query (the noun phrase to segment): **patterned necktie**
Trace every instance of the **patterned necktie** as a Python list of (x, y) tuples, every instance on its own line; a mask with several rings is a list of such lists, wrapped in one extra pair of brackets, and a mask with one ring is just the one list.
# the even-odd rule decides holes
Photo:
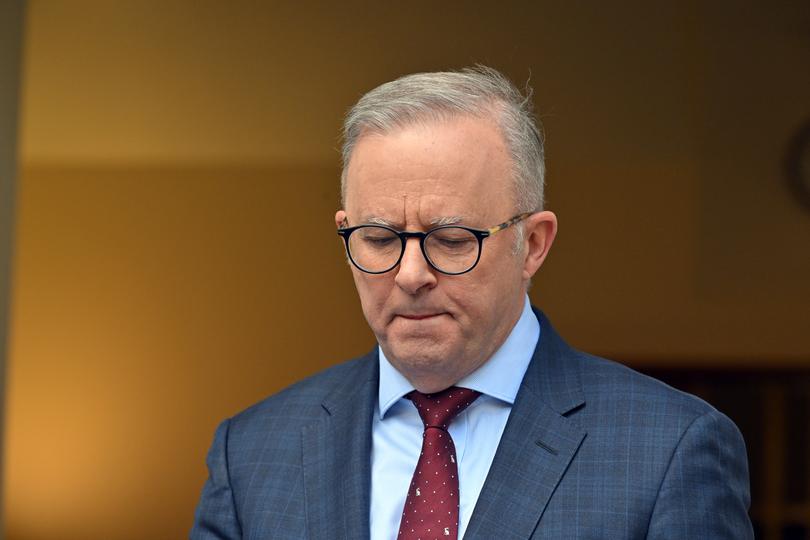
[(409, 489), (401, 519), (398, 540), (458, 539), (459, 493), (458, 474), (455, 446), (447, 429), (452, 419), (474, 401), (481, 393), (465, 388), (451, 387), (441, 392), (429, 395), (414, 391), (405, 396), (414, 403), (425, 425), (421, 453)]

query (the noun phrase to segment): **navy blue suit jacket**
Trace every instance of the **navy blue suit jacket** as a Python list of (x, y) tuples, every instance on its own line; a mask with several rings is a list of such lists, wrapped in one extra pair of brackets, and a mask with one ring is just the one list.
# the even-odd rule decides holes
[[(745, 540), (754, 538), (748, 514), (749, 488), (746, 452), (740, 432), (728, 418), (704, 402), (618, 364), (573, 350), (561, 339), (539, 311), (542, 332), (465, 535), (465, 539), (713, 539)], [(378, 361), (376, 352), (332, 368), (296, 384), (220, 424), (208, 457), (209, 474), (196, 513), (191, 539), (363, 539), (369, 537), (371, 423), (377, 397)]]

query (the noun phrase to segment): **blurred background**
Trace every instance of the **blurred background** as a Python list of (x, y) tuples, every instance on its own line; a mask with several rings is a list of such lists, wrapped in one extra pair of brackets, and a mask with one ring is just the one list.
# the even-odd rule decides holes
[(2, 0), (0, 20), (0, 361), (4, 356), (3, 526), (7, 540), (185, 538), (206, 473), (204, 458), (218, 422), (307, 374), (368, 351), (374, 342), (362, 316), (332, 218), (339, 205), (339, 130), (343, 113), (368, 89), (405, 73), (488, 63), (522, 85), (529, 79), (547, 136), (548, 205), (560, 218), (560, 235), (530, 294), (572, 345), (631, 365), (706, 398), (737, 421), (748, 442), (753, 492), (752, 514), (759, 539), (810, 539), (810, 194), (810, 143), (800, 144), (810, 118), (810, 5), (806, 0), (765, 2), (409, 2), (407, 6), (366, 2), (70, 1)]

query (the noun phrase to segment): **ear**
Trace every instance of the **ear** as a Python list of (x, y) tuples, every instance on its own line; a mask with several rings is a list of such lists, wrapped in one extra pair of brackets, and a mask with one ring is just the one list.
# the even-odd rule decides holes
[(341, 228), (344, 224), (344, 222), (346, 218), (346, 213), (345, 211), (341, 209), (336, 212), (335, 217), (335, 223), (338, 228)]
[(543, 211), (532, 215), (524, 221), (524, 250), (523, 278), (527, 280), (531, 279), (543, 263), (555, 239), (558, 225), (556, 215), (549, 211)]

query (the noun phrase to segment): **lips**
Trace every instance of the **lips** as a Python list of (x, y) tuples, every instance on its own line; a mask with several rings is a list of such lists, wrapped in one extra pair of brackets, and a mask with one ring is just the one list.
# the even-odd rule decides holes
[(398, 314), (399, 317), (410, 320), (424, 320), (434, 318), (439, 316), (444, 313), (427, 313), (425, 314)]

